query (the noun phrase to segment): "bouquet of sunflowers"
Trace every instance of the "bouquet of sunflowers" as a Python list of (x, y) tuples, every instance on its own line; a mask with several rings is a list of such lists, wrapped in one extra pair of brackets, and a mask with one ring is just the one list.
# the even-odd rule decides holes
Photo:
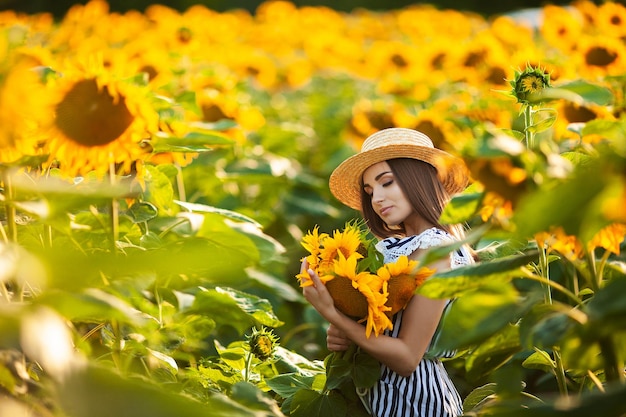
[[(320, 233), (318, 225), (303, 237), (301, 244), (310, 254), (306, 257), (309, 267), (315, 271), (326, 286), (334, 301), (337, 309), (361, 323), (366, 322), (365, 328), (367, 337), (373, 332), (377, 336), (387, 329), (392, 329), (391, 317), (406, 306), (416, 290), (435, 271), (424, 267), (420, 267), (418, 262), (402, 255), (395, 263), (383, 263), (383, 256), (375, 247), (376, 239), (371, 236), (363, 221), (348, 221), (343, 230), (335, 230), (332, 234)], [(297, 275), (301, 287), (313, 285), (305, 270)]]

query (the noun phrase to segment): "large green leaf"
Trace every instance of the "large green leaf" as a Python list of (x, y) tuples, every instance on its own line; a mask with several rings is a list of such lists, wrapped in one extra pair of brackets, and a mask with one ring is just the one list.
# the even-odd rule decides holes
[(203, 204), (186, 202), (184, 201), (175, 200), (175, 203), (179, 205), (187, 210), (191, 212), (207, 213), (211, 213), (218, 214), (226, 218), (229, 218), (236, 221), (250, 223), (256, 227), (260, 228), (261, 226), (258, 222), (251, 218), (242, 214), (237, 212)]
[(475, 290), (466, 292), (454, 301), (442, 320), (442, 327), (434, 347), (434, 351), (441, 351), (458, 349), (482, 342), (511, 323), (516, 322), (528, 306), (520, 300), (519, 294), (510, 283), (493, 281)]
[(302, 375), (301, 373), (284, 373), (286, 374), (281, 374), (266, 380), (267, 385), (282, 398), (289, 398), (295, 395), (299, 390), (304, 389), (319, 391), (319, 387), (315, 387), (316, 380), (323, 377), (323, 375), (315, 376)]
[(233, 140), (226, 135), (218, 132), (191, 132), (182, 137), (176, 137), (168, 136), (163, 134), (157, 135), (151, 140), (151, 145), (154, 153), (171, 152), (206, 152), (211, 150), (216, 147), (232, 146)]
[(606, 211), (605, 207), (624, 186), (624, 179), (617, 175), (618, 171), (624, 168), (624, 161), (608, 154), (587, 163), (578, 166), (573, 176), (567, 180), (556, 184), (547, 184), (535, 192), (525, 196), (520, 202), (516, 210), (513, 220), (517, 227), (517, 233), (520, 238), (532, 236), (537, 232), (550, 230), (550, 228), (560, 226), (569, 234), (581, 237), (585, 243), (599, 230), (611, 222)]
[(479, 263), (467, 266), (456, 268), (445, 272), (437, 273), (427, 280), (417, 289), (417, 293), (432, 298), (453, 298), (496, 281), (503, 286), (513, 278), (527, 276), (528, 272), (521, 267), (537, 260), (537, 252), (532, 251), (524, 254), (509, 256), (483, 263)]
[(217, 324), (234, 326), (242, 335), (249, 327), (256, 325), (263, 325), (269, 327), (280, 327), (283, 323), (276, 316), (273, 311), (270, 303), (265, 299), (230, 288), (219, 287), (214, 289), (203, 289), (197, 293), (192, 307), (191, 311), (208, 315), (215, 320)]
[(353, 367), (351, 373), (352, 380), (357, 388), (370, 388), (376, 384), (380, 376), (380, 363), (366, 352), (358, 351), (355, 355)]
[(69, 250), (65, 248), (54, 248), (32, 252), (40, 259), (47, 269), (49, 286), (70, 289), (101, 285), (103, 276), (113, 280), (134, 276), (155, 275), (173, 280), (171, 284), (189, 287), (192, 279), (206, 284), (211, 282), (232, 285), (245, 283), (247, 279), (244, 269), (255, 261), (256, 247), (240, 234), (230, 231), (236, 235), (236, 239), (229, 235), (216, 234), (210, 239), (190, 238), (174, 242), (154, 250), (133, 250), (123, 254), (99, 252), (88, 254)]
[(74, 213), (81, 210), (85, 210), (92, 206), (97, 206), (109, 203), (114, 199), (136, 197), (140, 191), (137, 185), (125, 180), (121, 180), (111, 183), (89, 179), (77, 178), (75, 182), (71, 182), (52, 176), (36, 181), (29, 177), (18, 175), (12, 178), (12, 186), (15, 198), (11, 203), (18, 209), (35, 217), (46, 223), (59, 221), (63, 219), (67, 221), (69, 213)]
[(295, 417), (318, 417), (322, 416), (329, 417), (343, 417), (347, 416), (347, 405), (343, 397), (333, 391), (327, 394), (323, 394), (312, 390), (304, 389), (298, 391), (294, 396), (291, 405), (290, 416)]
[(521, 350), (519, 338), (519, 330), (517, 326), (508, 324), (499, 331), (476, 347), (466, 357), (465, 364), (468, 379), (475, 380), (490, 374), (513, 356), (513, 355)]
[(626, 412), (626, 384), (618, 384), (604, 388), (606, 392), (586, 392), (580, 395), (571, 395), (566, 398), (561, 397), (538, 403), (522, 406), (519, 401), (500, 402), (495, 407), (490, 407), (480, 415), (503, 417), (588, 417), (592, 416), (613, 417), (623, 417)]
[(67, 292), (55, 290), (48, 291), (37, 298), (37, 303), (47, 305), (53, 308), (65, 318), (77, 322), (107, 322), (113, 320), (117, 320), (124, 323), (129, 323), (137, 325), (146, 325), (150, 317), (144, 314), (130, 305), (123, 299), (95, 288), (89, 288), (79, 292)]
[(461, 194), (455, 195), (445, 207), (440, 219), (443, 224), (462, 224), (470, 220), (476, 213), (483, 198), (483, 193), (475, 190), (477, 184), (473, 184)]
[(568, 83), (559, 85), (559, 88), (570, 91), (575, 93), (583, 99), (585, 103), (591, 103), (602, 106), (608, 105), (613, 100), (613, 95), (610, 90), (605, 87), (590, 83), (584, 80), (576, 80)]
[(626, 156), (626, 122), (622, 120), (595, 119), (586, 123), (582, 130), (582, 134), (587, 135), (596, 134), (602, 137), (610, 140), (613, 146), (622, 157)]
[(259, 410), (257, 414), (264, 413), (265, 416), (283, 416), (277, 404), (273, 399), (256, 386), (247, 382), (239, 382), (232, 386), (229, 394), (229, 398), (251, 410)]
[(68, 375), (67, 379), (57, 386), (61, 409), (69, 417), (168, 417), (182, 415), (186, 417), (204, 417), (208, 416), (223, 417), (255, 417), (268, 416), (267, 412), (250, 409), (222, 395), (214, 393), (207, 397), (206, 404), (196, 401), (170, 387), (164, 387), (149, 379), (125, 378), (114, 372), (94, 366), (87, 366)]

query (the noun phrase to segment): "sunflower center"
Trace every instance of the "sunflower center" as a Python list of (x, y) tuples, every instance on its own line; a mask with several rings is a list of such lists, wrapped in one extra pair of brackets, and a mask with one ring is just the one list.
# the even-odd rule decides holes
[(114, 141), (120, 137), (132, 123), (133, 117), (126, 106), (124, 98), (120, 97), (116, 100), (110, 93), (106, 86), (99, 91), (96, 80), (84, 80), (76, 83), (68, 92), (56, 108), (56, 127), (71, 140), (79, 144), (87, 147), (104, 145)]
[(588, 65), (598, 66), (601, 67), (605, 67), (613, 63), (617, 59), (617, 55), (614, 51), (610, 51), (603, 47), (597, 47), (590, 49), (586, 55), (586, 61)]

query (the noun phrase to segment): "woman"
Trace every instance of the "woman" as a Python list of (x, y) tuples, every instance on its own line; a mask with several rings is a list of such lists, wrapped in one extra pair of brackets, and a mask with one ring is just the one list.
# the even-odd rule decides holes
[[(460, 230), (439, 224), (439, 218), (450, 196), (464, 189), (468, 181), (467, 171), (462, 161), (434, 147), (431, 140), (421, 132), (402, 128), (392, 128), (379, 131), (365, 140), (361, 152), (347, 159), (335, 169), (330, 178), (330, 188), (335, 197), (348, 206), (361, 211), (372, 233), (381, 239), (375, 247), (384, 254), (385, 262), (394, 262), (401, 254), (417, 260), (424, 251), (433, 246), (450, 243), (462, 237)], [(462, 400), (439, 359), (447, 354), (428, 351), (449, 300), (430, 299), (420, 295), (414, 295), (406, 307), (392, 318), (394, 328), (377, 337), (367, 338), (363, 326), (337, 310), (330, 295), (313, 270), (304, 261), (301, 269), (307, 271), (314, 285), (303, 288), (303, 295), (330, 324), (327, 333), (327, 346), (330, 351), (344, 351), (354, 342), (382, 364), (379, 382), (367, 392), (360, 394), (365, 405), (373, 416), (416, 417), (449, 417), (462, 415)], [(450, 257), (428, 265), (439, 272), (470, 263), (474, 260), (466, 247), (451, 253)]]

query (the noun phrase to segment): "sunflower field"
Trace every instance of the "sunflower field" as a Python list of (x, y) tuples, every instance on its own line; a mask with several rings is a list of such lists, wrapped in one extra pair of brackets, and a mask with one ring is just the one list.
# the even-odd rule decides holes
[[(363, 353), (330, 354), (326, 349), (324, 322), (303, 298), (295, 276), (306, 253), (300, 242), (317, 225), (329, 232), (360, 216), (333, 199), (328, 190), (328, 174), (372, 133), (386, 127), (408, 127), (426, 132), (437, 146), (464, 159), (471, 172), (471, 186), (448, 204), (441, 221), (471, 226), (466, 239), (481, 259), (474, 265), (432, 275), (416, 291), (432, 298), (455, 298), (436, 347), (458, 352), (445, 364), (461, 393), (466, 416), (626, 416), (626, 242), (626, 7), (620, 3), (577, 0), (566, 6), (545, 5), (533, 13), (489, 16), (419, 5), (396, 10), (339, 12), (323, 6), (299, 7), (281, 0), (263, 2), (253, 14), (239, 9), (220, 13), (198, 5), (181, 12), (156, 3), (144, 11), (112, 12), (104, 0), (73, 6), (61, 20), (45, 14), (0, 13), (0, 416), (42, 417), (291, 416), (366, 416), (353, 389), (370, 385), (378, 377), (378, 364)], [(433, 249), (423, 262), (442, 255)]]

